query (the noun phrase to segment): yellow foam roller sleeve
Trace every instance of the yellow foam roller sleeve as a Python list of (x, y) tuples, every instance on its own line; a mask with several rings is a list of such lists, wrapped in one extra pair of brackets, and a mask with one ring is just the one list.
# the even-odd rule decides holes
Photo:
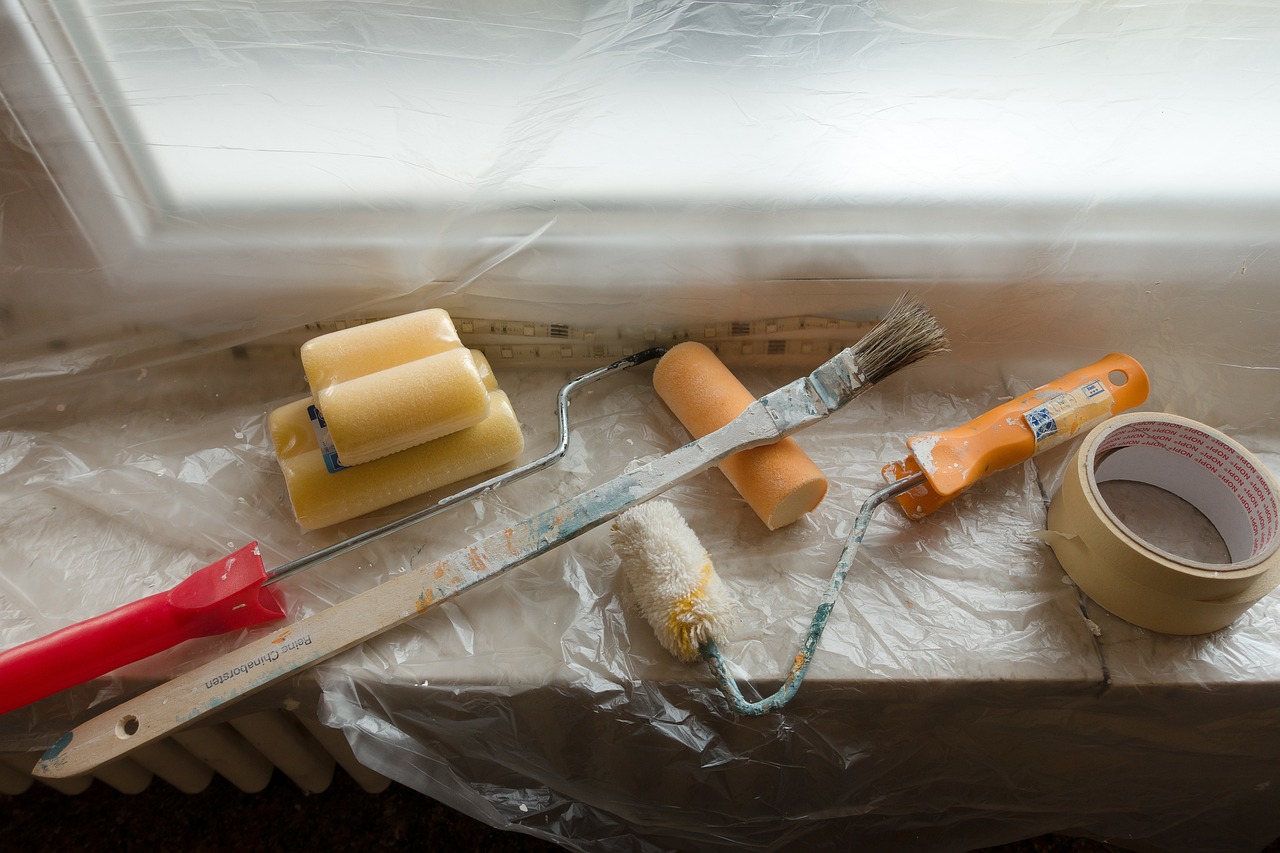
[(463, 346), (451, 318), (444, 309), (429, 309), (331, 332), (314, 338), (302, 345), (300, 354), (304, 372), (313, 391)]
[(440, 309), (431, 309), (329, 333), (307, 342), (300, 351), (303, 367), (316, 404), (324, 418), (340, 463), (346, 466), (360, 465), (478, 423), (488, 414), (489, 396), (483, 377), (461, 343), (448, 313)]
[(340, 462), (347, 466), (356, 466), (432, 440), (480, 422), (488, 415), (490, 396), (469, 350), (458, 348), (357, 378), (313, 392), (315, 402), (323, 415)]
[(312, 403), (307, 397), (272, 411), (267, 423), (297, 520), (306, 529), (322, 528), (368, 513), (501, 466), (519, 457), (524, 447), (522, 431), (506, 394), (494, 390), (488, 416), (479, 423), (394, 454), (331, 473), (327, 468), (306, 408)]

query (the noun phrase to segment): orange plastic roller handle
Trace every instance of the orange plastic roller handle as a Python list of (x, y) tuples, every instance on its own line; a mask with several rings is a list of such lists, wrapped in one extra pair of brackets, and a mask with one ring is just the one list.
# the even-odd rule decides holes
[(907, 440), (908, 458), (885, 466), (882, 473), (889, 483), (922, 471), (928, 482), (897, 497), (902, 510), (911, 518), (923, 518), (986, 476), (1024, 462), (1035, 455), (1083, 433), (1105, 419), (1143, 403), (1150, 390), (1149, 378), (1140, 364), (1128, 355), (1113, 352), (1091, 365), (1072, 372), (993, 409), (957, 429), (917, 434)]

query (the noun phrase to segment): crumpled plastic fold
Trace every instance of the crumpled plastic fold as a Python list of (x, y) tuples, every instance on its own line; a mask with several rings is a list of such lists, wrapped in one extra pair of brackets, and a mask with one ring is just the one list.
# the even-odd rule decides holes
[[(953, 350), (894, 376), (797, 439), (831, 479), (827, 500), (799, 523), (770, 533), (714, 470), (668, 490), (740, 602), (739, 624), (722, 645), (749, 699), (771, 692), (787, 669), (860, 507), (913, 432), (957, 426), (1000, 402), (1116, 350), (1135, 356), (1153, 378), (1146, 410), (1182, 414), (1226, 432), (1280, 472), (1275, 168), (1276, 13), (1222, 3), (1026, 6), (620, 3), (489, 10), (333, 2), (205, 11), (153, 4), (12, 2), (2, 5), (12, 56), (0, 73), (0, 489), (0, 646), (9, 647), (159, 590), (253, 539), (270, 568), (431, 503), (437, 493), (311, 534), (295, 524), (264, 422), (268, 411), (307, 392), (295, 347), (338, 324), (437, 306), (477, 324), (462, 342), (484, 347), (526, 430), (526, 459), (555, 445), (555, 394), (564, 382), (625, 352), (691, 338), (713, 343), (748, 388), (761, 394), (810, 370), (909, 290), (937, 314)], [(989, 479), (919, 524), (884, 506), (875, 516), (798, 697), (779, 713), (749, 720), (732, 715), (705, 666), (673, 662), (634, 610), (602, 526), (317, 667), (321, 722), (343, 731), (361, 763), (490, 824), (584, 850), (793, 850), (803, 845), (960, 851), (1056, 831), (1165, 850), (1252, 851), (1279, 836), (1280, 594), (1267, 595), (1227, 629), (1202, 637), (1164, 637), (1114, 618), (1076, 590), (1039, 536), (1073, 448), (1067, 445)], [(681, 445), (688, 436), (655, 396), (646, 364), (584, 388), (572, 401), (570, 450), (554, 466), (281, 584), (290, 620), (316, 613)], [(0, 752), (36, 751), (86, 715), (242, 644), (262, 628), (190, 643), (0, 718)]]

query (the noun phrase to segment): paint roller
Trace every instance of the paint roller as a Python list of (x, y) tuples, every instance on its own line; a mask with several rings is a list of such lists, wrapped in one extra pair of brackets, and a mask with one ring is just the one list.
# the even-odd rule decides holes
[[(525, 448), (522, 430), (509, 398), (498, 386), (487, 360), (480, 352), (459, 349), (471, 364), (462, 368), (459, 361), (436, 363), (436, 367), (451, 373), (436, 386), (462, 385), (462, 398), (471, 397), (470, 378), (478, 377), (485, 392), (484, 413), (479, 421), (442, 433), (434, 418), (419, 418), (429, 422), (427, 429), (410, 422), (408, 430), (423, 442), (353, 465), (346, 465), (325, 440), (325, 431), (359, 417), (359, 410), (348, 401), (336, 418), (320, 411), (310, 396), (279, 407), (268, 415), (267, 423), (294, 513), (300, 525), (309, 530), (332, 526), (499, 467), (519, 457)], [(370, 399), (386, 401), (385, 395)]]
[[(779, 710), (796, 695), (813, 657), (839, 593), (877, 506), (894, 498), (907, 517), (917, 521), (940, 508), (982, 478), (1018, 464), (1085, 432), (1105, 419), (1144, 402), (1149, 391), (1149, 378), (1139, 363), (1127, 355), (1115, 353), (994, 408), (957, 429), (916, 434), (907, 440), (908, 457), (884, 466), (881, 474), (888, 483), (864, 502), (786, 678), (775, 693), (755, 702), (745, 699), (717, 643), (727, 635), (735, 607), (708, 554), (677, 510), (664, 500), (628, 509), (613, 525), (610, 538), (622, 571), (635, 595), (637, 609), (649, 623), (663, 647), (684, 663), (704, 658), (734, 712), (752, 717)], [(699, 393), (691, 383), (672, 387), (676, 412), (685, 411), (697, 401), (688, 395)]]

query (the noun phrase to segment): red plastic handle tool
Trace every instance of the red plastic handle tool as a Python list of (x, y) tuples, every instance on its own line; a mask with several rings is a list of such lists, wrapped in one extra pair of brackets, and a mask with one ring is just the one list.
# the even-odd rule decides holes
[(256, 541), (198, 571), (173, 588), (78, 623), (0, 653), (0, 715), (159, 652), (190, 639), (209, 636), (283, 618), (285, 613), (278, 595), (263, 585), (266, 574)]

